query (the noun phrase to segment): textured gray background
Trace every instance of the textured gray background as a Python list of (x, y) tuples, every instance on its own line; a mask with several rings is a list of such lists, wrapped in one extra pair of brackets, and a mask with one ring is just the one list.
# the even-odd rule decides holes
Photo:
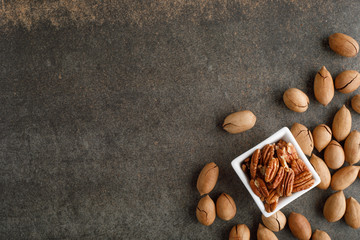
[[(226, 239), (232, 226), (238, 223), (248, 224), (253, 240), (262, 215), (229, 164), (233, 159), (282, 127), (299, 122), (312, 129), (320, 123), (331, 124), (333, 116), (343, 103), (349, 107), (350, 98), (359, 91), (347, 95), (336, 92), (333, 101), (326, 108), (315, 101), (312, 87), (315, 74), (324, 64), (334, 77), (345, 69), (360, 70), (360, 57), (344, 58), (333, 53), (328, 46), (326, 38), (334, 32), (345, 32), (360, 41), (360, 1), (236, 1), (232, 3), (217, 1), (144, 3), (140, 1), (125, 1), (121, 3), (90, 1), (72, 5), (66, 0), (31, 3), (27, 1), (3, 1), (0, 19), (0, 191), (0, 239)], [(224, 191), (235, 199), (238, 210), (235, 218), (228, 222), (217, 219), (211, 227), (202, 226), (196, 221), (195, 208), (200, 197), (196, 189), (196, 179), (203, 166), (210, 161), (216, 162), (220, 169), (219, 181), (211, 195), (214, 200)], [(360, 232), (347, 226), (343, 220), (328, 224), (322, 215), (322, 207), (326, 199), (333, 191), (315, 189), (283, 209), (286, 216), (293, 210), (308, 217), (313, 229), (325, 230), (334, 239), (357, 239)], [(253, 111), (257, 117), (256, 126), (249, 131), (236, 135), (227, 134), (219, 126), (226, 115), (234, 111), (246, 109)], [(288, 110), (282, 101), (282, 93), (289, 87), (296, 87), (307, 93), (311, 102), (308, 112), (300, 114)], [(344, 194), (360, 200), (358, 179)], [(287, 228), (276, 234), (280, 239), (292, 239), (291, 231)], [(360, 117), (352, 109), (353, 129), (360, 129)]]

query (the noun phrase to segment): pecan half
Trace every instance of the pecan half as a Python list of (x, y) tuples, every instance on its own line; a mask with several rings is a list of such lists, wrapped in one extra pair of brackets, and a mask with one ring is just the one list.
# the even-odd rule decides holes
[(295, 175), (297, 175), (305, 171), (309, 171), (306, 165), (302, 160), (298, 158), (299, 159), (295, 159), (291, 160), (291, 164), (290, 164), (292, 169), (294, 170)]
[(270, 204), (269, 204), (265, 202), (264, 204), (266, 212), (269, 212), (270, 214), (271, 210)]
[[(261, 178), (258, 177), (254, 180), (253, 184), (255, 187), (257, 191), (258, 192), (259, 192), (261, 196), (259, 197), (263, 196), (264, 197), (268, 197), (269, 195), (269, 193), (267, 187), (265, 183)], [(256, 192), (255, 194), (259, 196)], [(253, 187), (252, 188), (253, 190)]]
[(315, 180), (313, 178), (311, 172), (308, 171), (304, 171), (295, 177), (294, 182), (293, 188), (293, 192), (297, 192), (303, 190), (304, 190), (312, 186)]
[(290, 169), (286, 176), (285, 184), (284, 193), (285, 196), (289, 196), (291, 195), (293, 190), (293, 186), (295, 175), (294, 171), (291, 169)]
[(282, 181), (277, 188), (277, 193), (281, 196), (289, 196), (292, 194), (293, 188), (294, 179), (295, 175), (293, 170), (291, 169), (287, 172), (286, 171)]
[(242, 164), (241, 163), (241, 167), (245, 174), (249, 176), (250, 174), (250, 158), (246, 158)]
[(309, 188), (314, 184), (315, 180), (316, 179), (311, 179), (311, 180), (305, 183), (304, 184), (293, 188), (293, 193), (301, 191)]
[(278, 202), (279, 197), (280, 197), (276, 190), (277, 189), (273, 189), (273, 190), (269, 192), (269, 196), (266, 198), (266, 202), (269, 204), (272, 204), (276, 202), (277, 200)]
[(275, 211), (276, 208), (278, 204), (278, 198), (275, 202), (270, 205), (270, 208), (271, 212)]
[(260, 154), (260, 149), (258, 149), (252, 154), (250, 168), (250, 172), (251, 178), (255, 178), (256, 177), (257, 167), (259, 162)]
[(285, 168), (281, 166), (278, 171), (275, 178), (274, 179), (272, 183), (271, 183), (269, 187), (273, 189), (277, 188), (278, 186), (281, 182), (283, 178), (285, 173), (284, 169)]
[(265, 182), (272, 182), (275, 177), (278, 171), (279, 167), (279, 162), (278, 158), (272, 158), (268, 163), (265, 174), (265, 179), (264, 177)]
[(270, 213), (271, 212), (273, 212), (276, 208), (278, 204), (278, 201), (275, 202), (271, 204), (266, 203), (266, 202), (264, 203), (265, 209), (266, 211)]
[(273, 143), (272, 145), (268, 144), (264, 146), (262, 150), (262, 154), (261, 159), (262, 157), (262, 163), (263, 165), (267, 165), (269, 161), (273, 158), (275, 150)]
[(253, 179), (251, 179), (250, 182), (250, 186), (253, 191), (257, 196), (261, 198), (262, 196), (260, 192), (255, 184), (255, 180)]
[(293, 144), (291, 143), (287, 143), (287, 148), (286, 146), (287, 153), (289, 157), (290, 160), (293, 160), (298, 159), (298, 155), (296, 150)]
[(278, 144), (276, 149), (278, 158), (289, 163), (293, 160), (298, 159), (298, 155), (296, 150), (293, 144), (291, 143), (287, 143), (281, 140), (280, 140)]

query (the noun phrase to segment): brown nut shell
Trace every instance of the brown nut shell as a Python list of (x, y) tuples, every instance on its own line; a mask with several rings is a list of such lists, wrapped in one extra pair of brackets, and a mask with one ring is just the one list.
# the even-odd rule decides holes
[(328, 167), (332, 169), (337, 169), (341, 167), (344, 163), (345, 159), (345, 155), (344, 151), (342, 147), (337, 141), (333, 140), (332, 140), (326, 148), (324, 154), (324, 159)]
[(309, 103), (309, 99), (307, 95), (303, 92), (300, 90), (296, 88), (290, 88), (285, 91), (283, 95), (283, 100), (286, 106), (291, 110), (297, 112), (304, 112), (308, 109)]
[(346, 208), (345, 215), (344, 217), (347, 224), (351, 227), (355, 229), (358, 229), (360, 226), (360, 206), (359, 202), (355, 199), (351, 197), (346, 200)]
[(241, 111), (233, 113), (227, 116), (224, 121), (223, 126), (222, 124), (223, 129), (232, 134), (235, 134), (240, 133), (246, 131), (250, 129), (255, 125), (256, 121), (256, 117), (252, 112), (248, 110), (243, 110), (245, 111)]
[(297, 239), (304, 240), (309, 240), (312, 234), (311, 226), (308, 220), (303, 215), (298, 213), (293, 212), (291, 213), (290, 214), (288, 220), (289, 227), (292, 233)]
[(269, 217), (264, 217), (266, 216), (262, 215), (262, 220), (265, 226), (271, 230), (271, 231), (276, 232), (280, 231), (285, 227), (286, 223), (286, 216), (280, 211), (277, 212)]
[(218, 198), (216, 204), (216, 210), (217, 216), (223, 220), (227, 221), (232, 219), (235, 216), (236, 212), (236, 205), (232, 197), (229, 195), (225, 193), (222, 193)]
[(345, 144), (344, 142), (345, 161), (346, 161), (351, 165), (358, 163), (360, 160), (360, 132), (356, 130), (353, 130), (346, 139)]
[(260, 223), (257, 231), (257, 239), (260, 240), (278, 240), (278, 239), (274, 233), (267, 228), (265, 227)]
[(310, 157), (314, 147), (313, 137), (310, 130), (308, 130), (308, 128), (303, 125), (295, 122), (291, 128), (291, 132), (294, 136), (296, 140), (305, 154)]
[(324, 231), (318, 230), (317, 228), (313, 234), (311, 239), (314, 240), (331, 240), (330, 236)]
[(348, 187), (355, 181), (358, 175), (360, 166), (347, 166), (340, 169), (333, 174), (331, 181), (331, 187), (332, 189), (337, 191), (346, 189)]
[(360, 73), (354, 70), (346, 70), (338, 75), (335, 79), (335, 89), (340, 92), (343, 93), (350, 93), (356, 90), (360, 85)]
[(204, 225), (207, 226), (211, 225), (214, 221), (216, 217), (215, 203), (214, 202), (209, 196), (210, 195), (207, 195), (200, 199), (200, 200), (197, 206), (196, 211), (196, 216), (199, 222)]
[(337, 112), (334, 117), (332, 125), (332, 130), (334, 138), (339, 142), (345, 140), (346, 138), (349, 134), (351, 129), (352, 123), (352, 119), (350, 111), (343, 105)]
[(250, 231), (248, 227), (244, 224), (238, 224), (234, 226), (233, 227), (230, 232), (229, 236), (229, 240), (250, 240)]
[(359, 51), (359, 45), (356, 40), (349, 36), (345, 34), (341, 33), (335, 33), (330, 36), (329, 37), (329, 45), (332, 50), (338, 54), (342, 56), (349, 57), (355, 57)]
[(360, 94), (358, 94), (354, 96), (351, 100), (351, 105), (354, 111), (360, 114)]
[(316, 149), (320, 152), (329, 144), (332, 138), (332, 133), (331, 128), (324, 124), (319, 124), (321, 125), (316, 126), (312, 133), (314, 141), (314, 145)]
[(320, 184), (317, 185), (317, 188), (325, 190), (330, 186), (331, 179), (331, 175), (329, 169), (326, 164), (322, 159), (318, 157), (314, 154), (313, 153), (310, 159), (310, 162), (313, 166), (315, 170), (318, 174), (321, 180)]
[(330, 196), (326, 201), (323, 210), (324, 217), (326, 218), (328, 222), (335, 222), (339, 220), (344, 216), (346, 208), (346, 200), (343, 191), (338, 191)]
[(327, 106), (331, 101), (334, 95), (334, 85), (332, 77), (328, 70), (327, 70), (324, 65), (317, 74), (316, 74), (314, 82), (314, 91), (315, 97), (322, 105)]
[(216, 185), (219, 174), (219, 169), (217, 165), (213, 162), (206, 164), (199, 174), (197, 182), (197, 188), (200, 194), (201, 195), (206, 194), (212, 191), (215, 186)]

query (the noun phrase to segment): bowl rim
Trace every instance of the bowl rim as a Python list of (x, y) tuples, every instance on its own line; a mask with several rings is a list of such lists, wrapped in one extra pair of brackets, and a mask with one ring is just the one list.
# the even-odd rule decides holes
[[(265, 217), (269, 217), (293, 201), (309, 191), (318, 185), (321, 181), (321, 179), (301, 149), (295, 138), (287, 127), (284, 127), (279, 130), (261, 142), (237, 157), (230, 163), (244, 185), (252, 197), (258, 207), (262, 213)], [(266, 212), (264, 204), (256, 194), (252, 190), (249, 183), (250, 181), (246, 175), (241, 168), (241, 164), (246, 158), (250, 157), (255, 150), (259, 148), (263, 148), (267, 144), (275, 143), (281, 139), (292, 143), (297, 151), (299, 158), (302, 159), (313, 175), (315, 182), (310, 188), (294, 193), (290, 196), (281, 198), (278, 205), (274, 211), (270, 213)]]

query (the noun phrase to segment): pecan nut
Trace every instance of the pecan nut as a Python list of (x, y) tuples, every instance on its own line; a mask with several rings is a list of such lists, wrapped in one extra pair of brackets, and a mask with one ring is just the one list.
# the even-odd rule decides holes
[(285, 173), (283, 165), (282, 167), (281, 165), (272, 183), (271, 182), (269, 187), (273, 189), (277, 188), (281, 182), (283, 178)]
[(314, 184), (315, 180), (316, 179), (311, 179), (311, 180), (307, 182), (302, 185), (295, 187), (294, 185), (293, 192), (293, 193), (308, 189), (309, 188)]
[(261, 197), (265, 197), (265, 198), (269, 196), (269, 193), (267, 187), (265, 183), (261, 178), (257, 177), (254, 181), (253, 178), (250, 182), (250, 185), (255, 194), (261, 198)]
[(245, 174), (248, 176), (250, 175), (250, 158), (246, 158), (242, 164), (241, 163), (241, 167)]
[(312, 176), (311, 172), (307, 171), (304, 171), (295, 177), (293, 188), (293, 192), (297, 192), (300, 191), (307, 189), (313, 185), (315, 181)]
[(279, 197), (280, 197), (276, 190), (277, 189), (273, 189), (273, 190), (269, 192), (269, 196), (266, 198), (266, 202), (269, 204), (272, 204), (276, 202), (277, 200), (278, 202)]
[(276, 176), (277, 173), (279, 168), (279, 162), (278, 158), (272, 158), (268, 163), (265, 174), (265, 179), (264, 177), (265, 182), (269, 182), (273, 181)]
[(289, 196), (291, 195), (293, 191), (293, 187), (294, 179), (295, 175), (293, 170), (289, 168), (289, 171), (285, 173), (282, 181), (277, 188), (277, 193), (281, 196)]
[(255, 178), (256, 177), (257, 169), (259, 161), (260, 155), (260, 149), (257, 149), (252, 155), (251, 159), (250, 168), (250, 172), (251, 178)]
[(263, 165), (267, 165), (269, 161), (273, 158), (275, 150), (274, 145), (272, 144), (267, 144), (262, 150), (262, 154), (261, 159), (262, 157), (262, 163)]
[(265, 209), (266, 211), (270, 213), (271, 212), (275, 211), (276, 208), (278, 204), (278, 201), (275, 202), (271, 204), (270, 204), (266, 202), (264, 203)]
[(293, 159), (295, 160), (291, 160), (291, 164), (290, 164), (292, 169), (294, 170), (295, 176), (305, 171), (309, 171), (305, 163), (300, 159)]
[(250, 186), (252, 190), (258, 197), (262, 198), (262, 196), (260, 192), (255, 184), (255, 180), (253, 179), (251, 179), (250, 182)]
[(280, 140), (277, 145), (276, 148), (278, 158), (282, 159), (282, 160), (287, 162), (285, 163), (290, 163), (292, 159), (293, 160), (298, 159), (298, 155), (296, 150), (293, 144), (291, 143), (287, 143), (281, 140)]

